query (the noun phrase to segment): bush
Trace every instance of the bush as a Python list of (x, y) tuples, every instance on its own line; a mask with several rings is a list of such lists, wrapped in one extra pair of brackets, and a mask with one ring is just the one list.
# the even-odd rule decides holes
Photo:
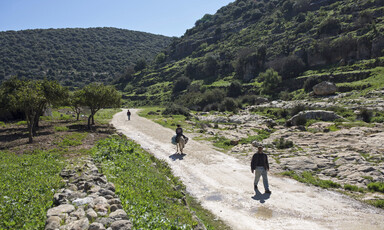
[(320, 24), (318, 29), (318, 33), (321, 34), (335, 35), (339, 33), (341, 29), (341, 26), (339, 20), (333, 17), (329, 17)]
[(281, 139), (275, 139), (273, 142), (273, 143), (276, 147), (276, 148), (280, 149), (284, 149), (293, 147), (293, 142), (288, 140), (286, 140), (282, 137), (279, 138)]
[(303, 88), (305, 92), (310, 92), (312, 91), (314, 86), (319, 83), (320, 83), (320, 80), (317, 78), (310, 76), (312, 77), (309, 77), (304, 81)]
[(187, 89), (191, 82), (191, 81), (188, 77), (182, 76), (177, 79), (173, 88), (173, 92), (174, 94), (182, 91), (186, 89)]
[(369, 123), (371, 120), (373, 116), (373, 112), (368, 110), (369, 109), (364, 109), (366, 108), (360, 110), (360, 113), (361, 111), (360, 115), (363, 121)]
[(290, 111), (290, 116), (293, 116), (301, 112), (301, 111), (305, 111), (306, 109), (305, 105), (301, 104), (298, 104), (294, 106)]
[(227, 92), (228, 97), (237, 97), (241, 95), (242, 93), (242, 86), (240, 82), (239, 81), (235, 81), (231, 83), (228, 89), (228, 94)]
[(361, 191), (358, 187), (358, 186), (347, 184), (345, 184), (344, 187), (345, 190), (357, 192)]
[(369, 183), (367, 186), (368, 190), (378, 192), (384, 193), (384, 183), (382, 182), (371, 182), (373, 183)]
[(282, 79), (277, 72), (272, 69), (269, 69), (265, 72), (260, 74), (258, 78), (259, 78), (259, 80), (263, 82), (262, 84), (262, 88), (261, 93), (264, 94), (271, 95), (276, 93), (276, 89), (282, 81)]
[(219, 107), (220, 111), (226, 111), (237, 112), (239, 106), (238, 105), (236, 101), (232, 98), (225, 98), (223, 102), (221, 103)]
[(183, 115), (187, 117), (191, 116), (190, 115), (189, 109), (185, 107), (175, 104), (171, 104), (166, 107), (166, 109), (161, 113), (164, 115)]

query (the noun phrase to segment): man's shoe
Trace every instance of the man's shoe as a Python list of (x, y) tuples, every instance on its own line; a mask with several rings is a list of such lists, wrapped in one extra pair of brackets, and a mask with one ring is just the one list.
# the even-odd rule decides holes
[(265, 191), (265, 193), (271, 194), (271, 192), (272, 191), (269, 190)]

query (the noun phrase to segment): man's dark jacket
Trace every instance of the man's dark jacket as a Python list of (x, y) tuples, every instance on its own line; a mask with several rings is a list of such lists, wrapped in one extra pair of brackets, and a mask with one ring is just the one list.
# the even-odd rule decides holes
[(258, 166), (260, 166), (264, 167), (265, 170), (269, 170), (269, 166), (268, 159), (267, 155), (264, 153), (255, 153), (252, 158), (251, 165), (251, 170), (256, 170), (254, 169)]

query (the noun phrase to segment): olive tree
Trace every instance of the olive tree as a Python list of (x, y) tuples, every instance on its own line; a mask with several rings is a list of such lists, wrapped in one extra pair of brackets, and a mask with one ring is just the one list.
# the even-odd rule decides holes
[(82, 91), (83, 98), (83, 102), (85, 106), (89, 107), (91, 113), (88, 119), (88, 128), (90, 129), (94, 122), (94, 116), (100, 109), (105, 108), (115, 108), (120, 107), (121, 101), (121, 94), (112, 86), (106, 86), (102, 84), (98, 83), (91, 83), (83, 88)]
[(38, 126), (39, 119), (48, 105), (58, 105), (63, 103), (68, 91), (56, 82), (45, 80), (20, 80), (15, 77), (4, 82), (1, 86), (2, 107), (10, 111), (18, 110), (23, 112), (27, 121), (28, 131), (29, 143), (33, 143), (33, 135), (36, 134), (36, 129)]
[(84, 101), (83, 91), (82, 90), (78, 90), (70, 93), (68, 99), (68, 103), (72, 110), (76, 113), (77, 117), (77, 122), (79, 119), (80, 114), (82, 111), (82, 106), (85, 104)]

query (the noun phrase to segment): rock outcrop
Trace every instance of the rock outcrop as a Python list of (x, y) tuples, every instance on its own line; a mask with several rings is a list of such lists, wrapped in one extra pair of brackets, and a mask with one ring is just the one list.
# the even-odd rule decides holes
[(311, 110), (307, 111), (302, 111), (299, 113), (295, 115), (290, 119), (286, 122), (289, 123), (292, 125), (299, 125), (300, 121), (305, 120), (313, 119), (316, 120), (329, 121), (333, 121), (337, 119), (344, 119), (344, 118), (331, 111), (319, 110)]

